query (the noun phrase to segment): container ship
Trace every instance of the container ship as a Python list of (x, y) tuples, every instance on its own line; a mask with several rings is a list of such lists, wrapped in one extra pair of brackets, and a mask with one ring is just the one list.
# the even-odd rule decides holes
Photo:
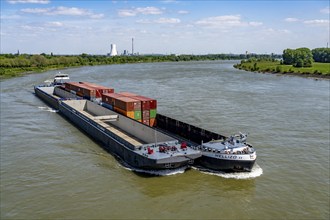
[(106, 150), (118, 156), (132, 167), (149, 170), (172, 169), (194, 164), (208, 169), (220, 171), (251, 171), (256, 159), (256, 152), (252, 145), (246, 143), (246, 135), (241, 134), (237, 136), (227, 137), (163, 115), (157, 112), (157, 100), (129, 92), (114, 93), (115, 89), (87, 82), (65, 82), (59, 77), (55, 77), (54, 82), (48, 85), (34, 86), (35, 94), (40, 98), (73, 122), (77, 126), (102, 144)]

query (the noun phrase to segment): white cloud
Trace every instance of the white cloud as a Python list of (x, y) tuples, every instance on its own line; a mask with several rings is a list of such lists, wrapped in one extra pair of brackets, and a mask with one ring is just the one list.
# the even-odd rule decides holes
[(262, 22), (254, 22), (256, 21), (250, 22), (243, 22), (240, 15), (223, 15), (225, 16), (221, 16), (211, 17), (205, 18), (200, 20), (195, 23), (196, 25), (208, 27), (223, 28), (233, 27), (240, 26), (259, 26), (263, 24)]
[(50, 0), (7, 0), (8, 3), (13, 4), (23, 3), (24, 4), (28, 3), (35, 4), (46, 4), (50, 3)]
[(118, 10), (118, 15), (121, 17), (125, 17), (136, 16), (140, 14), (147, 15), (155, 15), (162, 14), (163, 12), (162, 10), (156, 7), (143, 7), (145, 8), (137, 7), (139, 8), (127, 9)]
[(61, 7), (43, 8), (31, 8), (21, 9), (21, 12), (34, 14), (51, 15), (59, 15), (78, 16), (86, 16), (94, 19), (98, 19), (104, 17), (104, 14), (95, 14), (89, 10), (80, 8), (72, 7), (71, 8), (60, 6)]
[(302, 23), (304, 23), (310, 25), (314, 25), (318, 26), (323, 25), (329, 25), (329, 20), (316, 19), (314, 20), (307, 20)]
[(21, 12), (35, 14), (45, 14), (49, 12), (51, 10), (48, 8), (28, 8), (24, 9), (21, 9)]
[(49, 22), (45, 25), (47, 26), (54, 27), (61, 27), (64, 25), (62, 24), (64, 23), (60, 22), (54, 21), (56, 22)]
[(288, 22), (296, 22), (300, 20), (296, 18), (294, 18), (288, 17), (290, 18), (286, 18), (285, 21)]
[(181, 20), (176, 18), (160, 18), (155, 20), (143, 19), (137, 20), (136, 23), (145, 24), (176, 24), (181, 22)]
[(248, 22), (248, 25), (253, 26), (260, 26), (264, 23), (260, 22)]
[(202, 19), (196, 22), (196, 24), (206, 26), (215, 26), (228, 25), (232, 26), (239, 25), (241, 24), (240, 17), (239, 15), (228, 15), (224, 16), (210, 17)]
[(179, 20), (181, 19), (173, 18), (160, 18), (156, 20), (155, 19), (155, 23), (164, 24), (174, 24), (182, 22)]
[(185, 10), (180, 10), (179, 9), (178, 14), (188, 14), (189, 12)]
[(328, 7), (321, 9), (320, 12), (326, 14), (330, 14), (330, 7)]

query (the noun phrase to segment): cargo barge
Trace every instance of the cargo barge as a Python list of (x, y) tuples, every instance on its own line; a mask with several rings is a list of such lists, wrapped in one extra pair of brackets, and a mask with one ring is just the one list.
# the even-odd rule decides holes
[(155, 170), (174, 169), (182, 167), (188, 167), (188, 165), (193, 164), (195, 159), (201, 157), (201, 151), (187, 147), (187, 144), (176, 139), (168, 135), (132, 119), (124, 116), (108, 109), (94, 102), (82, 98), (74, 94), (68, 92), (62, 89), (58, 86), (36, 86), (34, 89), (37, 96), (43, 100), (53, 108), (57, 110), (79, 128), (97, 141), (109, 152), (119, 157), (127, 164), (132, 167), (147, 170)]
[[(61, 99), (81, 99), (88, 100), (80, 109), (88, 109), (92, 104), (96, 106), (103, 107), (112, 112), (110, 115), (115, 114), (122, 118), (138, 124), (137, 129), (141, 129), (142, 124), (158, 134), (167, 135), (167, 140), (175, 139), (174, 143), (188, 143), (188, 145), (176, 146), (174, 148), (185, 148), (197, 151), (198, 152), (190, 152), (194, 155), (188, 163), (205, 168), (218, 171), (250, 171), (254, 165), (257, 157), (255, 149), (250, 144), (246, 143), (247, 136), (243, 134), (228, 137), (215, 133), (158, 113), (156, 113), (157, 101), (152, 99), (128, 92), (114, 93), (114, 89), (86, 82), (71, 82), (57, 86), (53, 86), (53, 93), (51, 87), (35, 87), (35, 93), (42, 99), (67, 117), (72, 118), (62, 106), (68, 106), (76, 111), (73, 106), (69, 105), (70, 101), (64, 101)], [(154, 144), (158, 152), (162, 153), (168, 150), (168, 146)], [(172, 162), (163, 164), (163, 168), (178, 167), (186, 163), (176, 165)], [(134, 129), (131, 124), (122, 129), (126, 131)], [(145, 153), (151, 154), (153, 149), (144, 147)], [(130, 161), (131, 165), (136, 167), (138, 164), (132, 162), (129, 158), (125, 157), (124, 160)], [(134, 135), (141, 140), (144, 134), (138, 133)], [(150, 166), (144, 166), (143, 169), (150, 169)], [(75, 122), (79, 126), (84, 122)], [(152, 143), (150, 137), (146, 143)], [(154, 169), (160, 169), (161, 167), (154, 166)], [(85, 132), (90, 133), (90, 128)], [(117, 147), (114, 153), (118, 153)], [(103, 144), (108, 145), (108, 143), (103, 142)], [(119, 155), (124, 155), (122, 151)], [(104, 139), (98, 137), (95, 139)], [(136, 149), (131, 146), (130, 149)], [(148, 134), (149, 137), (154, 135)]]

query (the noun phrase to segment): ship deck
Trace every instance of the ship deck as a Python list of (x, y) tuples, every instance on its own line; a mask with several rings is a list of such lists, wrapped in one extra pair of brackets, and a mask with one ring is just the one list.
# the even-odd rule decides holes
[(79, 110), (80, 113), (93, 120), (100, 125), (111, 132), (122, 138), (130, 143), (136, 147), (138, 147), (147, 143), (142, 142), (142, 141), (126, 132), (119, 128), (118, 128), (115, 126), (103, 121), (102, 119), (97, 119), (94, 114), (86, 110)]

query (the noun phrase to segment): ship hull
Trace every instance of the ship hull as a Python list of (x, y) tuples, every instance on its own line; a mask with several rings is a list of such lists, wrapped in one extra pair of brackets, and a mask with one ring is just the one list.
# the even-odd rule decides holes
[(254, 158), (256, 154), (252, 154), (251, 157), (255, 159), (250, 159), (250, 155), (246, 155), (246, 158), (242, 158), (238, 159), (239, 156), (235, 155), (218, 155), (217, 154), (215, 158), (213, 154), (212, 156), (203, 154), (196, 162), (196, 166), (197, 165), (204, 167), (208, 169), (219, 171), (231, 171), (250, 172), (252, 169), (255, 163), (256, 159)]
[[(72, 111), (73, 109), (69, 108), (69, 106), (63, 103), (59, 105), (59, 112), (67, 118), (74, 124), (95, 140), (101, 143), (101, 146), (108, 152), (118, 157), (127, 164), (132, 167), (147, 170), (152, 170), (173, 169), (186, 166), (192, 163), (190, 159), (182, 157), (176, 157), (161, 159), (154, 159), (138, 154), (131, 149), (125, 145), (125, 140), (123, 140), (119, 137), (106, 131), (106, 129), (101, 126), (94, 123), (89, 120), (76, 112)], [(197, 158), (201, 155), (197, 154), (192, 158)]]
[[(196, 152), (196, 154), (192, 154), (188, 157), (184, 156), (176, 156), (157, 159), (153, 159), (151, 156), (138, 154), (134, 150), (134, 146), (132, 146), (126, 141), (120, 137), (106, 129), (106, 128), (85, 116), (77, 111), (60, 98), (52, 94), (54, 87), (43, 87), (41, 88), (35, 87), (35, 93), (39, 98), (45, 102), (51, 107), (60, 111), (58, 112), (70, 121), (77, 127), (98, 142), (106, 151), (120, 159), (124, 164), (134, 168), (146, 170), (164, 170), (175, 169), (188, 166), (194, 163), (194, 160), (201, 156), (201, 152)], [(85, 102), (87, 100), (80, 100), (81, 102)]]
[(55, 96), (51, 95), (50, 94), (54, 91), (54, 87), (43, 87), (43, 89), (41, 89), (37, 87), (35, 87), (34, 90), (37, 97), (38, 97), (46, 103), (51, 107), (56, 110), (60, 109), (59, 108), (59, 101)]

